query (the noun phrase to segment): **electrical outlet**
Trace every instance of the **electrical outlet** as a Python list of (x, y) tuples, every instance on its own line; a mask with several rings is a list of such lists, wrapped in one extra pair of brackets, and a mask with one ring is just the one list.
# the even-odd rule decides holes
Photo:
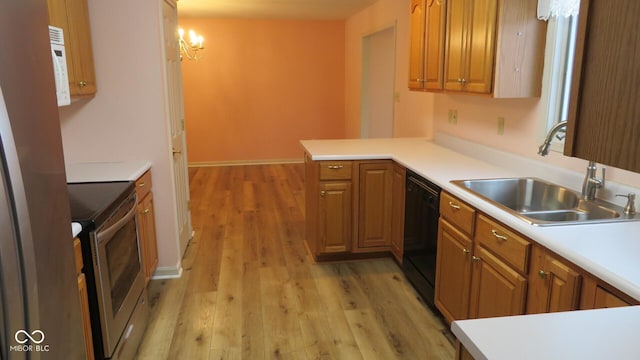
[(453, 109), (449, 109), (448, 116), (448, 123), (453, 125), (457, 125), (458, 119), (457, 114), (457, 110)]
[(504, 135), (504, 131), (505, 121), (504, 117), (498, 117), (497, 120), (497, 134), (501, 136)]

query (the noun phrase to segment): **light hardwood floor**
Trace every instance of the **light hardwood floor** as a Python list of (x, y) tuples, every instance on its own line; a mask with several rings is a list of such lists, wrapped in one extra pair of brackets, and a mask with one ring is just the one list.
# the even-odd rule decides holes
[(304, 168), (302, 164), (195, 168), (189, 169), (192, 214), (195, 236), (187, 249), (183, 262), (184, 273), (180, 279), (151, 281), (149, 289), (152, 311), (150, 322), (138, 354), (139, 359), (395, 359), (454, 359), (454, 350), (446, 326), (425, 307), (392, 258), (323, 264), (313, 264), (304, 246)]

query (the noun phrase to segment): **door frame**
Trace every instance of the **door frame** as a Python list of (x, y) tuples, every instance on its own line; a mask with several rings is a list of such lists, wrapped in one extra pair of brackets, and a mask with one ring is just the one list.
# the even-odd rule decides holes
[(375, 57), (371, 48), (371, 41), (372, 37), (392, 29), (393, 33), (393, 44), (391, 49), (384, 49), (387, 51), (391, 51), (393, 55), (393, 61), (389, 69), (393, 80), (391, 92), (392, 96), (388, 96), (391, 107), (391, 112), (390, 125), (391, 131), (389, 137), (394, 137), (395, 110), (396, 84), (396, 70), (397, 60), (396, 56), (397, 42), (397, 21), (393, 21), (377, 29), (362, 35), (361, 52), (361, 72), (360, 115), (360, 138), (369, 138), (371, 124), (370, 123), (371, 115), (370, 111), (371, 97), (371, 89), (375, 84), (372, 85), (370, 76), (371, 64), (371, 59)]

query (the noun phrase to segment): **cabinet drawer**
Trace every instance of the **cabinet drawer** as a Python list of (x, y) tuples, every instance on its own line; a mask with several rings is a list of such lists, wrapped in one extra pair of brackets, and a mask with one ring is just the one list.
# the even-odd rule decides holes
[(346, 180), (352, 178), (352, 161), (321, 161), (320, 164), (320, 180)]
[(475, 239), (481, 244), (500, 257), (511, 266), (522, 273), (526, 273), (530, 254), (530, 242), (501, 225), (483, 215), (479, 215), (477, 223)]
[(443, 192), (441, 195), (440, 206), (440, 215), (446, 219), (451, 223), (456, 225), (462, 231), (469, 235), (472, 235), (474, 228), (475, 210), (461, 201), (447, 193)]
[(147, 170), (141, 177), (136, 180), (136, 194), (139, 202), (140, 201), (141, 201), (151, 189), (152, 187), (152, 183), (151, 170)]

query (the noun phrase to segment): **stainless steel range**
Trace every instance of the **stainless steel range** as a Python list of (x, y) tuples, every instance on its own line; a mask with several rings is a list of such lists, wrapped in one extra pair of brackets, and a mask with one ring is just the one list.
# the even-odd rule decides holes
[(87, 282), (94, 345), (96, 357), (100, 359), (130, 359), (134, 357), (147, 323), (149, 310), (139, 249), (136, 218), (137, 201), (133, 182), (107, 182), (105, 183), (78, 183), (68, 184), (72, 219), (83, 224), (83, 231), (80, 235)]

